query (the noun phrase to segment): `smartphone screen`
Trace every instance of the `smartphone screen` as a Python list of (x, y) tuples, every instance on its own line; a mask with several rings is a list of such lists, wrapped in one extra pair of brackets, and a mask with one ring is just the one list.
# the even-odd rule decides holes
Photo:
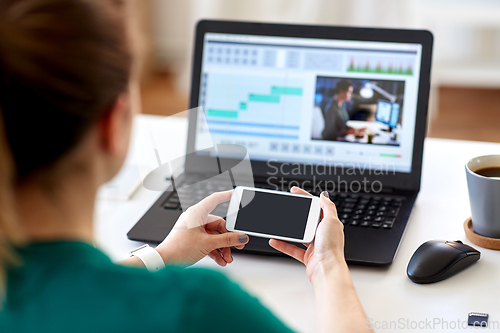
[(242, 208), (240, 207), (235, 224), (235, 229), (239, 230), (273, 235), (298, 239), (303, 239), (311, 205), (312, 200), (306, 197), (287, 196), (278, 194), (255, 191), (243, 190), (241, 200), (241, 202), (250, 202)]

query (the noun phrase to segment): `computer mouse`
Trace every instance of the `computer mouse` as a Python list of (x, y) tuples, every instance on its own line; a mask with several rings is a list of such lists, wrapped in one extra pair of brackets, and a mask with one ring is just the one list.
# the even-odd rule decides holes
[(407, 269), (407, 274), (410, 280), (416, 283), (422, 284), (438, 282), (448, 278), (458, 273), (479, 260), (480, 256), (480, 252), (473, 248), (464, 244), (460, 241), (450, 241), (432, 240), (424, 243), (416, 250), (409, 262)]

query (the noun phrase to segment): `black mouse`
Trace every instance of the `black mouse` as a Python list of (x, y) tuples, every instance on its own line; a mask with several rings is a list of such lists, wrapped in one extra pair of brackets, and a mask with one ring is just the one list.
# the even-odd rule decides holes
[(460, 241), (450, 241), (432, 240), (424, 243), (416, 250), (409, 262), (407, 269), (407, 275), (413, 282), (421, 284), (438, 282), (450, 277), (458, 273), (476, 262), (480, 257), (480, 252), (473, 248), (464, 244)]

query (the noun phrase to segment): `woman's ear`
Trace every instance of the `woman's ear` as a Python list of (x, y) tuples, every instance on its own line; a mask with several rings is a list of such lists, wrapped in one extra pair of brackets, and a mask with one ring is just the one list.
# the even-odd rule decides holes
[(131, 100), (130, 93), (126, 92), (119, 95), (101, 118), (100, 123), (100, 127), (101, 145), (105, 152), (109, 153), (111, 155), (124, 158), (128, 150), (131, 128), (132, 128), (133, 114), (131, 106)]

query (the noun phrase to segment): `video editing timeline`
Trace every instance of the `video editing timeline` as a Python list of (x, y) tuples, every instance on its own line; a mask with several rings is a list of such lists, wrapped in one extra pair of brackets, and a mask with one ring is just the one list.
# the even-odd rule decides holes
[(200, 103), (204, 108), (208, 125), (211, 133), (228, 135), (287, 139), (298, 140), (299, 136), (302, 96), (302, 80), (278, 77), (270, 77), (221, 73), (204, 73), (203, 79)]
[[(411, 161), (418, 81), (420, 45), (373, 42), (320, 40), (299, 38), (256, 36), (209, 33), (205, 35), (199, 97), (199, 105), (203, 107), (207, 128), (199, 126), (196, 133), (209, 133), (214, 143), (233, 143), (245, 146), (252, 159), (265, 161), (273, 158), (282, 162), (299, 162), (322, 163), (328, 160), (343, 163), (364, 161), (369, 157), (374, 164), (378, 162), (396, 164), (396, 171), (407, 172), (411, 171)], [(313, 125), (321, 124), (333, 97), (329, 95), (335, 85), (344, 79), (354, 83), (354, 104), (344, 105), (348, 111), (354, 110), (359, 114), (350, 114), (350, 125), (369, 129), (359, 134), (334, 138), (321, 137), (312, 136)], [(391, 101), (392, 111), (386, 110), (384, 119), (376, 120), (377, 100), (382, 100), (384, 105)], [(318, 84), (320, 78), (331, 82), (323, 92)], [(370, 99), (359, 95), (362, 88), (370, 93)], [(318, 94), (322, 94), (324, 103), (316, 101)], [(324, 121), (322, 126), (330, 125)], [(361, 107), (365, 107), (364, 116)], [(368, 112), (373, 112), (371, 119)]]

